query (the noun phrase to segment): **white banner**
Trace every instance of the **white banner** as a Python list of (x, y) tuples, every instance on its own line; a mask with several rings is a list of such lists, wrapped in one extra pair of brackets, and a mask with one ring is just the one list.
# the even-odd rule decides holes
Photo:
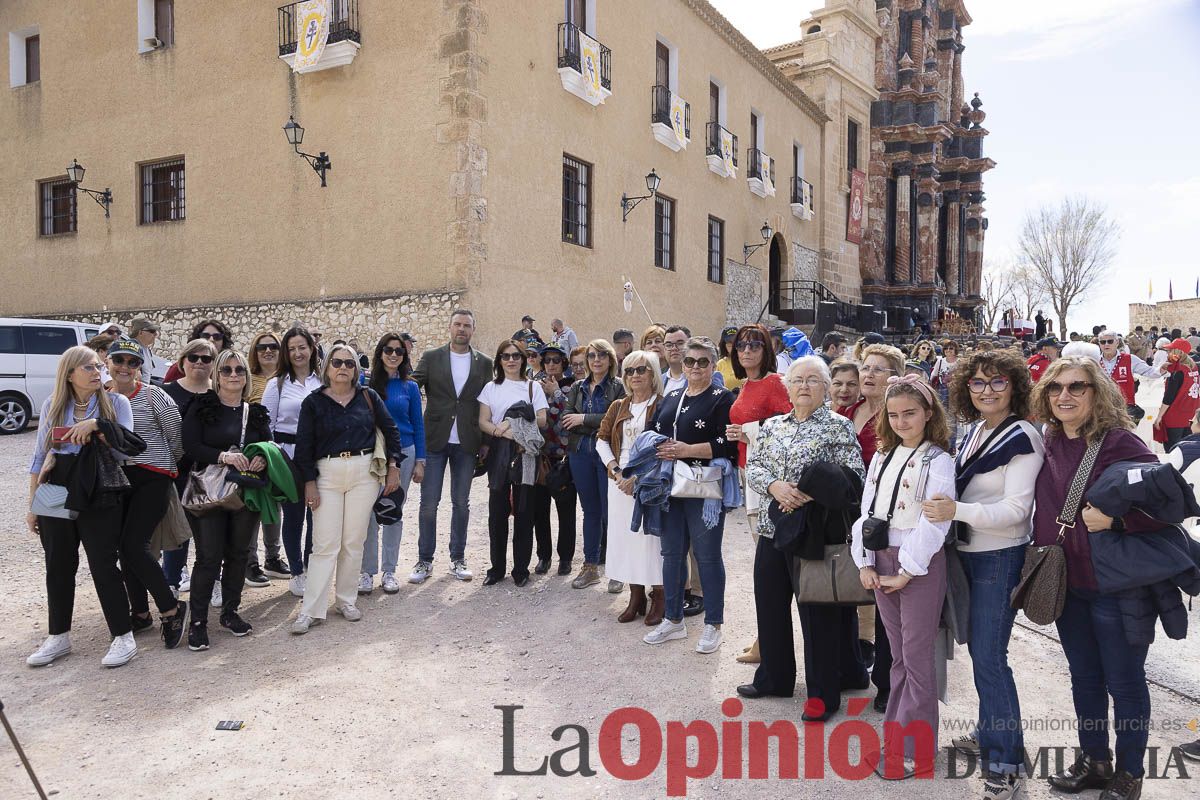
[(686, 145), (686, 137), (685, 116), (686, 102), (680, 97), (674, 93), (671, 93), (671, 98), (670, 114), (673, 131), (678, 142), (681, 146)]
[(295, 72), (301, 72), (315, 67), (318, 63), (327, 41), (329, 29), (329, 17), (328, 0), (306, 0), (295, 5), (296, 37), (297, 41), (293, 68)]
[(580, 69), (584, 80), (585, 93), (591, 101), (602, 102), (603, 98), (601, 80), (600, 45), (597, 41), (579, 30)]
[(759, 151), (759, 172), (764, 188), (769, 192), (774, 192), (774, 188), (770, 170), (770, 159), (768, 155)]
[(728, 176), (733, 177), (736, 175), (736, 167), (734, 163), (734, 153), (733, 136), (729, 131), (722, 129), (720, 132), (720, 150), (725, 170)]

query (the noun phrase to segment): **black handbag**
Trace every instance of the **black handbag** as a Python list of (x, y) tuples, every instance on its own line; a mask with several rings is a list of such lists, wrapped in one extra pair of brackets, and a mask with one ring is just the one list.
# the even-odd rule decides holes
[(550, 465), (545, 477), (545, 484), (551, 493), (558, 494), (573, 484), (573, 479), (568, 459), (564, 456), (555, 461), (550, 459)]
[[(875, 518), (875, 509), (878, 499), (878, 492), (874, 495), (869, 513), (862, 526), (863, 547), (876, 552), (888, 548), (890, 521), (893, 517), (902, 481), (899, 476), (895, 483), (886, 519)], [(891, 449), (886, 457), (880, 469), (876, 483), (877, 488), (898, 448)]]

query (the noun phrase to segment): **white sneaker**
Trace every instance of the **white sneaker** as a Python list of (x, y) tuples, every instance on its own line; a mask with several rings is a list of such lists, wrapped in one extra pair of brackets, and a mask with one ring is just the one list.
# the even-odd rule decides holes
[(289, 580), (289, 590), (291, 594), (297, 597), (303, 598), (305, 593), (306, 585), (306, 574), (293, 575)]
[(399, 592), (400, 586), (392, 572), (384, 572), (382, 578), (381, 583), (381, 587), (384, 592), (388, 594), (395, 594)]
[(323, 620), (304, 614), (300, 614), (292, 624), (290, 628), (290, 632), (295, 635), (301, 635), (307, 633), (311, 627), (320, 624)]
[(714, 626), (706, 624), (696, 647), (696, 652), (704, 654), (709, 654), (715, 652), (720, 646), (723, 640), (722, 631)]
[(985, 781), (982, 796), (984, 800), (1015, 800), (1025, 796), (1025, 787), (1023, 779), (1014, 775), (989, 775)]
[(360, 579), (358, 587), (358, 594), (363, 595), (368, 595), (372, 593), (374, 587), (373, 580), (373, 575), (364, 572), (360, 574)]
[(191, 577), (188, 570), (185, 566), (181, 571), (181, 575), (179, 589), (180, 593), (190, 592)]
[(114, 638), (107, 653), (102, 660), (102, 665), (106, 667), (117, 667), (126, 664), (137, 655), (137, 647), (132, 632)]
[(962, 753), (977, 756), (981, 753), (978, 741), (977, 734), (973, 732), (953, 739), (951, 745), (954, 749)]
[(463, 559), (452, 562), (449, 572), (457, 579), (461, 581), (469, 581), (473, 579), (473, 574), (467, 567)]
[(645, 643), (655, 645), (664, 643), (671, 640), (687, 638), (687, 631), (683, 622), (674, 622), (669, 619), (664, 618), (662, 622), (651, 631), (644, 636), (643, 640)]
[(418, 561), (415, 565), (409, 577), (409, 582), (413, 584), (421, 584), (431, 575), (431, 563), (422, 561)]
[(347, 621), (354, 622), (362, 620), (362, 612), (355, 606), (351, 604), (338, 604), (337, 609), (338, 613), (342, 615)]
[(214, 585), (211, 597), (210, 606), (216, 608), (221, 608), (223, 604), (223, 600), (222, 587), (220, 582), (214, 583)]
[(49, 635), (38, 649), (27, 658), (27, 664), (32, 667), (48, 665), (58, 658), (71, 653), (71, 643), (68, 633), (53, 635)]

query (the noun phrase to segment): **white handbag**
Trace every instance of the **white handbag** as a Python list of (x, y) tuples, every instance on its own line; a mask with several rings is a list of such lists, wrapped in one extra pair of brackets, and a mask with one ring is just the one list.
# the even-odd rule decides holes
[[(672, 486), (670, 496), (674, 498), (689, 499), (721, 500), (723, 496), (723, 471), (721, 467), (708, 465), (693, 465), (681, 460), (675, 460), (673, 468)], [(677, 422), (684, 398), (681, 394), (673, 422), (673, 438), (677, 439)]]

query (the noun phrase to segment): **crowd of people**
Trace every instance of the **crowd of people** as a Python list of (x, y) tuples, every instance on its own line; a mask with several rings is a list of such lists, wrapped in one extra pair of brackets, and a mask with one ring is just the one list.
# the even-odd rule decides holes
[[(802, 331), (750, 324), (725, 328), (714, 342), (679, 324), (655, 324), (582, 343), (559, 318), (544, 341), (530, 317), (489, 356), (474, 347), (475, 316), (460, 308), (449, 319), (448, 342), (420, 353), (407, 332), (385, 332), (369, 355), (342, 339), (325, 348), (304, 325), (260, 333), (239, 350), (226, 324), (202, 319), (172, 363), (153, 352), (158, 326), (146, 318), (106, 326), (100, 337), (61, 356), (53, 393), (43, 407), (30, 469), (30, 525), (46, 553), (48, 636), (27, 662), (41, 667), (69, 653), (79, 544), (84, 547), (112, 643), (101, 663), (120, 667), (138, 654), (135, 633), (152, 628), (151, 597), (165, 648), (209, 649), (209, 609), (233, 636), (248, 636), (253, 626), (239, 614), (243, 591), (283, 578), (300, 602), (289, 630), (305, 635), (333, 609), (348, 622), (362, 619), (358, 595), (401, 592), (398, 565), (406, 494), (419, 484), (417, 560), (406, 580), (418, 585), (432, 577), (445, 475), (450, 481), (449, 575), (472, 581), (465, 555), (472, 481), (487, 480), (490, 562), (482, 583), (525, 585), (554, 568), (578, 590), (606, 581), (608, 593), (629, 593), (617, 623), (644, 622), (643, 642), (658, 646), (690, 637), (685, 618), (703, 615), (695, 651), (714, 654), (723, 642), (726, 573), (722, 550), (726, 514), (744, 507), (754, 536), (755, 639), (736, 656), (756, 671), (736, 692), (743, 697), (794, 696), (798, 670), (791, 609), (796, 602), (801, 631), (806, 721), (825, 721), (840, 711), (844, 692), (875, 688), (874, 707), (884, 718), (883, 750), (903, 766), (880, 775), (900, 779), (932, 770), (912, 738), (894, 733), (927, 722), (936, 743), (946, 661), (955, 643), (968, 645), (979, 703), (976, 729), (951, 743), (984, 764), (986, 799), (1005, 800), (1022, 792), (1026, 759), (1018, 690), (1007, 655), (1024, 582), (1059, 590), (1060, 604), (1051, 610), (1066, 658), (1079, 725), (1079, 759), (1049, 781), (1062, 792), (1101, 788), (1103, 800), (1136, 800), (1141, 791), (1151, 704), (1144, 666), (1156, 622), (1180, 639), (1180, 589), (1200, 593), (1200, 546), (1187, 537), (1170, 580), (1126, 562), (1124, 588), (1112, 590), (1104, 557), (1092, 551), (1093, 534), (1136, 532), (1164, 547), (1199, 508), (1194, 498), (1145, 494), (1119, 508), (1105, 487), (1142, 482), (1141, 468), (1186, 471), (1200, 456), (1200, 382), (1191, 354), (1200, 337), (1138, 329), (1126, 337), (1101, 327), (1068, 343), (920, 338), (905, 351), (873, 332), (853, 343), (835, 331), (814, 347)], [(1164, 465), (1133, 429), (1145, 413), (1134, 401), (1138, 380), (1165, 381), (1152, 429), (1171, 455)], [(1061, 553), (1060, 576), (1039, 561), (1031, 578), (1031, 552)], [(1115, 715), (1115, 758), (1107, 727), (1110, 697)], [(582, 520), (582, 561), (576, 572), (577, 520)], [(1200, 741), (1180, 748), (1200, 760)]]

